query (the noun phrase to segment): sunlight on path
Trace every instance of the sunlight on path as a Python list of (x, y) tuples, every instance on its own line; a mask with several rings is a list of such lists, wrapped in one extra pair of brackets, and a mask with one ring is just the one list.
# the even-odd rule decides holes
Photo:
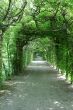
[(45, 61), (32, 61), (30, 65), (29, 65), (27, 69), (29, 69), (34, 70), (32, 69), (40, 70), (38, 69), (43, 70), (47, 69), (45, 70), (49, 69), (49, 64)]
[(9, 85), (9, 90), (5, 94), (0, 97), (0, 110), (73, 110), (73, 89), (69, 88), (69, 86), (62, 78), (62, 80), (58, 77), (60, 77), (57, 73), (57, 71), (50, 66), (46, 61), (44, 61), (40, 58), (36, 58), (35, 61), (30, 62), (32, 63), (27, 67), (26, 71), (27, 75), (22, 76), (18, 76), (13, 79), (12, 81), (6, 83)]

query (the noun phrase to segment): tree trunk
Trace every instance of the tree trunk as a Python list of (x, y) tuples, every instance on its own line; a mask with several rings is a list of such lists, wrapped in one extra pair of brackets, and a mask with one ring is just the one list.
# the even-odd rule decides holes
[(2, 82), (2, 38), (0, 34), (0, 86)]
[(13, 64), (14, 74), (17, 75), (21, 73), (22, 73), (22, 62), (23, 52), (23, 48), (21, 47), (17, 47), (16, 52), (14, 57)]

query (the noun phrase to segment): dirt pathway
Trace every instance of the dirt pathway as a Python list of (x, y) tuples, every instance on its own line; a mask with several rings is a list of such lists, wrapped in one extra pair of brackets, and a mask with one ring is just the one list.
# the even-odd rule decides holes
[(73, 110), (73, 89), (69, 88), (69, 85), (63, 80), (59, 78), (59, 75), (58, 75), (56, 70), (55, 70), (46, 63), (48, 62), (42, 61), (33, 61), (28, 67), (26, 72), (27, 74), (27, 75), (15, 77), (15, 79), (9, 82), (8, 83), (10, 88), (7, 90), (3, 96), (0, 96), (0, 110)]

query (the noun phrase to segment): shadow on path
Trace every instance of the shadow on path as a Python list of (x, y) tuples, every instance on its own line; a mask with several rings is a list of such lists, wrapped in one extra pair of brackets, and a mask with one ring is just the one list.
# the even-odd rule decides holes
[(69, 86), (57, 73), (57, 71), (52, 68), (46, 61), (42, 61), (40, 58), (38, 62), (36, 58), (34, 62), (33, 60), (30, 65), (27, 67), (26, 72), (28, 73), (27, 75), (15, 77), (15, 79), (9, 82), (6, 83), (11, 84), (12, 90), (8, 92), (0, 98), (0, 110), (73, 110), (73, 89), (69, 88)]

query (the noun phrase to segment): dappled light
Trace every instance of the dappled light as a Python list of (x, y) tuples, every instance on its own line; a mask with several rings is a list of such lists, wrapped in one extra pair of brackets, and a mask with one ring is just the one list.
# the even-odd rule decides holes
[(58, 74), (58, 77), (57, 78), (61, 80), (65, 80), (65, 78), (66, 80), (65, 75)]
[(0, 0), (0, 110), (73, 110), (73, 0)]
[[(66, 83), (64, 79), (62, 79), (62, 75), (56, 73), (59, 72), (52, 67), (48, 65), (46, 61), (42, 60), (43, 61), (38, 61), (38, 58), (37, 61), (32, 61), (28, 66), (26, 70), (27, 74), (28, 75), (24, 76), (26, 75), (16, 76), (11, 80), (13, 81), (8, 81), (5, 83), (9, 85), (13, 88), (14, 88), (12, 92), (12, 90), (8, 91), (9, 92), (4, 94), (6, 95), (2, 95), (0, 101), (0, 110), (9, 110), (7, 109), (16, 110), (16, 109), (19, 110), (29, 110), (27, 109), (33, 110), (31, 109), (40, 110), (63, 110), (68, 109), (72, 110), (73, 108), (73, 90), (72, 88), (71, 90), (69, 85), (66, 85)], [(48, 68), (49, 69), (44, 69), (44, 66)], [(42, 67), (41, 68), (41, 69), (38, 68)]]

